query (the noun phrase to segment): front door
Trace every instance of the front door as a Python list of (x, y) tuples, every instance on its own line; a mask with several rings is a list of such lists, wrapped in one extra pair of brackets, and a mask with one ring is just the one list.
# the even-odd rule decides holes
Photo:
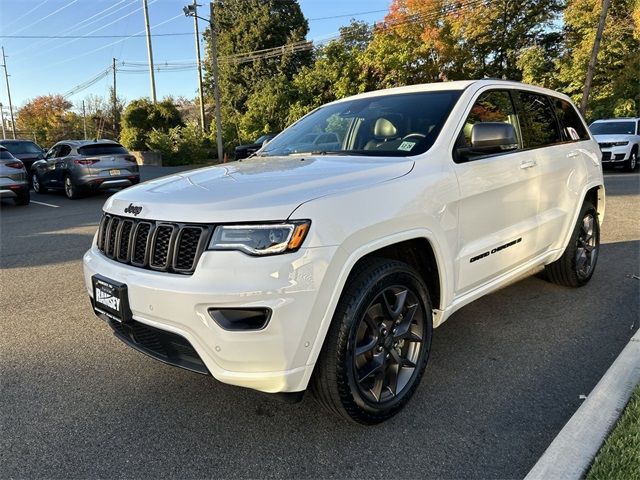
[(456, 144), (456, 150), (471, 147), (471, 133), (473, 125), (484, 122), (502, 122), (512, 124), (517, 133), (518, 145), (512, 150), (490, 155), (468, 156), (462, 160), (457, 157), (454, 167), (458, 180), (461, 197), (458, 208), (459, 216), (456, 287), (456, 296), (460, 296), (498, 276), (511, 270), (537, 254), (536, 230), (538, 209), (540, 172), (534, 156), (523, 148), (520, 124), (514, 105), (514, 98), (511, 92), (506, 90), (486, 90), (479, 94), (469, 112)]

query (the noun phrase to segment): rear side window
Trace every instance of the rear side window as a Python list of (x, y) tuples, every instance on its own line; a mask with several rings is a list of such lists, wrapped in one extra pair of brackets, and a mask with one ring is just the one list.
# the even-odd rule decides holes
[(554, 104), (556, 115), (560, 123), (562, 129), (563, 139), (566, 141), (571, 141), (588, 140), (589, 136), (579, 115), (575, 108), (568, 102), (564, 100), (553, 97), (552, 101)]
[(475, 124), (486, 122), (500, 122), (512, 124), (517, 132), (517, 122), (515, 112), (510, 95), (507, 91), (499, 90), (491, 90), (480, 95), (474, 104), (466, 120), (462, 131), (457, 143), (457, 147), (471, 147), (471, 135), (472, 129)]
[(562, 141), (554, 113), (546, 96), (529, 92), (524, 92), (519, 92), (520, 104), (522, 110), (521, 115), (521, 125), (524, 148), (534, 148), (548, 146)]
[(78, 151), (80, 155), (111, 155), (128, 154), (129, 152), (122, 146), (118, 144), (91, 144), (79, 148)]

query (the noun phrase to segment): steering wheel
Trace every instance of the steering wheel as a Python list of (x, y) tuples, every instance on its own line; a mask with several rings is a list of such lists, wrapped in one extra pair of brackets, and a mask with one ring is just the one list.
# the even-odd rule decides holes
[(426, 135), (425, 135), (421, 133), (414, 132), (416, 133), (411, 133), (407, 135), (402, 138), (402, 141), (410, 140), (414, 140), (418, 142), (426, 138)]

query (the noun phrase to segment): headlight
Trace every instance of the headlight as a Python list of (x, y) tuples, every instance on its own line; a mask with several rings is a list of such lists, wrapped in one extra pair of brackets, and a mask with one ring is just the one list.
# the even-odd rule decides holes
[(295, 251), (299, 249), (309, 229), (311, 221), (306, 220), (269, 224), (225, 225), (216, 226), (208, 248), (210, 250), (238, 250), (250, 255), (271, 255)]
[(613, 146), (625, 146), (629, 144), (629, 142), (627, 141), (620, 141), (618, 142), (613, 142)]

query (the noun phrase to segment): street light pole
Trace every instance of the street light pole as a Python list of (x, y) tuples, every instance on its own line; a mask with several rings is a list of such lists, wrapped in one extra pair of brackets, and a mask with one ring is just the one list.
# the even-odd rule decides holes
[(211, 54), (212, 66), (215, 108), (216, 129), (216, 133), (218, 156), (218, 161), (223, 161), (223, 143), (222, 136), (221, 113), (219, 82), (218, 57), (217, 50), (217, 37), (214, 14), (214, 2), (210, 1), (210, 19), (211, 45)]
[(197, 10), (198, 5), (195, 0), (192, 3), (194, 15), (194, 23), (195, 41), (197, 65), (198, 65), (198, 76), (199, 96), (200, 106), (201, 128), (204, 133), (206, 130), (205, 109), (204, 102), (203, 81), (202, 72), (202, 65), (201, 61), (200, 44)]

